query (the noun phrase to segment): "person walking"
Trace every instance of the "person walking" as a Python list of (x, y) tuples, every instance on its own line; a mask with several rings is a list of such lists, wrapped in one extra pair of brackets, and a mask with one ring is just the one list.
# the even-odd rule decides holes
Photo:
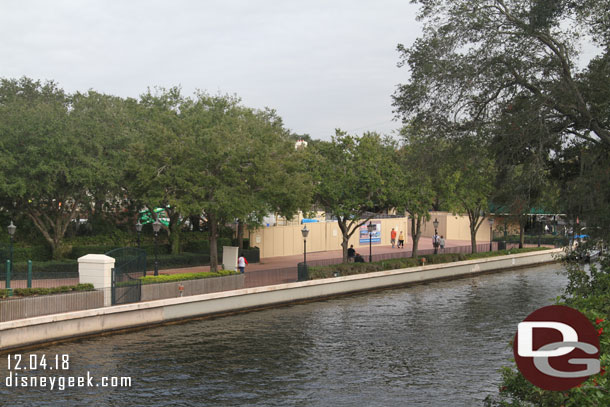
[(396, 243), (396, 239), (397, 233), (395, 229), (393, 228), (392, 227), (391, 234), (391, 242), (392, 248), (394, 248)]
[(245, 268), (248, 263), (246, 258), (242, 255), (238, 258), (238, 268), (241, 274), (244, 274), (245, 272)]
[(398, 239), (398, 248), (404, 248), (404, 236), (403, 231), (400, 231), (400, 233)]
[(441, 235), (439, 241), (441, 251), (444, 252), (445, 244), (445, 240), (443, 235)]

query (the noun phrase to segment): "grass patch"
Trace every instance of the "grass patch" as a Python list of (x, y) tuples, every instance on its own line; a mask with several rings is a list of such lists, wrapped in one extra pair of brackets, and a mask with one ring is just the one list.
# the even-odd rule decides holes
[(239, 272), (228, 270), (221, 270), (214, 273), (210, 272), (190, 273), (173, 274), (169, 275), (147, 276), (141, 278), (142, 284), (150, 284), (172, 282), (191, 280), (209, 278), (227, 276), (237, 274), (239, 274)]
[[(17, 297), (21, 297), (36, 296), (57, 294), (64, 293), (86, 291), (90, 291), (94, 290), (93, 284), (78, 284), (71, 286), (66, 286), (47, 288), (18, 288), (12, 289), (12, 298)], [(0, 298), (9, 298), (9, 289), (0, 289)]]
[(425, 257), (425, 264), (439, 264), (448, 263), (466, 260), (470, 260), (536, 251), (550, 249), (543, 247), (503, 250), (492, 252), (484, 252), (471, 254), (449, 253), (419, 256), (417, 259), (411, 258), (400, 258), (385, 260), (369, 263), (345, 263), (334, 265), (309, 267), (309, 275), (310, 279), (330, 278), (336, 275), (342, 276), (405, 268), (420, 266)]

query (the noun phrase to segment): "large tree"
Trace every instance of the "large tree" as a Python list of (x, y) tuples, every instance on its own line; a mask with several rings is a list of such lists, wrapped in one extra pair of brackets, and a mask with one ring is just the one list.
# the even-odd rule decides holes
[(494, 182), (496, 178), (496, 172), (494, 158), (488, 146), (483, 143), (478, 137), (462, 137), (451, 141), (450, 148), (447, 152), (447, 158), (450, 162), (451, 174), (453, 181), (451, 208), (454, 212), (466, 213), (468, 217), (472, 252), (476, 252), (477, 243), (476, 236), (481, 225), (489, 214), (490, 200), (493, 194)]
[(429, 211), (447, 209), (443, 206), (451, 200), (452, 178), (447, 171), (447, 162), (446, 151), (444, 147), (447, 143), (442, 140), (433, 138), (427, 134), (422, 134), (425, 130), (415, 126), (406, 126), (402, 129), (403, 145), (397, 154), (399, 166), (398, 176), (393, 182), (394, 187), (392, 191), (397, 209), (408, 213), (411, 223), (412, 249), (412, 255), (415, 259), (418, 255), (419, 240), (422, 234), (422, 226), (430, 217)]
[(168, 89), (158, 88), (141, 95), (137, 105), (132, 110), (132, 131), (137, 135), (130, 146), (130, 155), (123, 180), (125, 190), (133, 206), (138, 210), (144, 208), (152, 210), (157, 207), (164, 208), (169, 218), (168, 232), (172, 253), (176, 255), (180, 251), (181, 219), (191, 214), (186, 210), (190, 201), (190, 184), (184, 181), (195, 176), (187, 164), (189, 158), (198, 152), (193, 145), (193, 138), (185, 132), (181, 111), (185, 100), (178, 87)]
[(41, 233), (52, 249), (53, 258), (60, 258), (64, 253), (63, 238), (70, 224), (81, 211), (86, 211), (95, 197), (108, 197), (110, 189), (117, 184), (113, 165), (117, 164), (115, 147), (121, 143), (123, 122), (121, 100), (93, 93), (71, 95), (67, 94), (53, 82), (44, 83), (26, 78), (16, 80), (0, 80), (0, 151), (3, 158), (0, 162), (0, 193), (5, 204), (26, 215)]
[(343, 262), (347, 261), (347, 253), (349, 240), (357, 230), (377, 213), (395, 206), (393, 189), (397, 187), (392, 181), (399, 172), (396, 162), (394, 144), (375, 133), (366, 133), (360, 137), (352, 136), (338, 130), (330, 142), (320, 142), (313, 148), (308, 148), (310, 163), (309, 169), (314, 175), (314, 202), (329, 215), (337, 219), (342, 236)]
[[(610, 93), (610, 71), (608, 64), (610, 45), (610, 1), (576, 0), (419, 0), (422, 6), (418, 18), (424, 22), (424, 35), (410, 47), (399, 45), (402, 63), (410, 68), (411, 76), (407, 83), (400, 86), (394, 96), (396, 111), (406, 119), (416, 118), (442, 127), (466, 120), (485, 120), (497, 113), (498, 106), (520, 95), (535, 99), (563, 121), (564, 133), (569, 133), (580, 139), (610, 146), (610, 121), (608, 97)], [(578, 66), (582, 50), (589, 38), (601, 51), (583, 69)]]

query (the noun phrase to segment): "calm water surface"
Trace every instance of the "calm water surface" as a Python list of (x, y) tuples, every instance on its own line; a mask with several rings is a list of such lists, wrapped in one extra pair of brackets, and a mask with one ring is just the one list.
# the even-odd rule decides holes
[[(208, 320), (194, 321), (130, 333), (77, 341), (39, 349), (23, 355), (24, 359), (34, 354), (52, 359), (57, 354), (69, 354), (70, 370), (60, 375), (92, 375), (94, 385), (104, 376), (127, 376), (132, 378), (132, 388), (91, 388), (56, 390), (40, 388), (6, 388), (7, 355), (0, 360), (0, 405), (13, 406), (395, 406), (476, 406), (489, 394), (496, 394), (500, 378), (499, 367), (509, 364), (511, 353), (508, 344), (521, 320), (535, 309), (552, 303), (567, 283), (558, 264), (535, 268), (359, 295)], [(57, 371), (22, 373), (27, 376), (59, 376)]]

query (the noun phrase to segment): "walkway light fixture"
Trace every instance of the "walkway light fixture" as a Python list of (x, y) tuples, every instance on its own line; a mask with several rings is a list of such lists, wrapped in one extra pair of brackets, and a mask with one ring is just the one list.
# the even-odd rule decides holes
[(11, 266), (12, 269), (13, 267), (13, 237), (15, 233), (17, 227), (13, 224), (12, 219), (11, 222), (7, 229), (9, 234), (10, 240), (10, 252), (9, 258)]
[(490, 217), (488, 220), (490, 228), (490, 242), (489, 249), (490, 253), (493, 249), (492, 247), (493, 235), (493, 229), (494, 219)]
[(158, 234), (161, 228), (161, 221), (160, 223), (158, 219), (152, 225), (154, 233), (154, 243), (155, 249), (154, 253), (155, 257), (154, 270), (154, 276), (158, 276), (158, 246), (157, 242)]
[(433, 220), (434, 232), (434, 241), (433, 239), (434, 254), (437, 254), (438, 252), (438, 248), (439, 244), (438, 239), (438, 230), (439, 222), (437, 218), (435, 218), (434, 222)]
[(138, 218), (138, 221), (135, 226), (137, 233), (137, 247), (140, 248), (140, 237), (143, 226)]
[(372, 221), (369, 221), (369, 225), (368, 223), (367, 228), (369, 235), (369, 262), (372, 263), (372, 235), (375, 230), (375, 225), (372, 224)]
[(304, 264), (306, 267), (306, 243), (308, 235), (310, 231), (309, 229), (308, 231), (306, 224), (301, 231), (304, 243)]

